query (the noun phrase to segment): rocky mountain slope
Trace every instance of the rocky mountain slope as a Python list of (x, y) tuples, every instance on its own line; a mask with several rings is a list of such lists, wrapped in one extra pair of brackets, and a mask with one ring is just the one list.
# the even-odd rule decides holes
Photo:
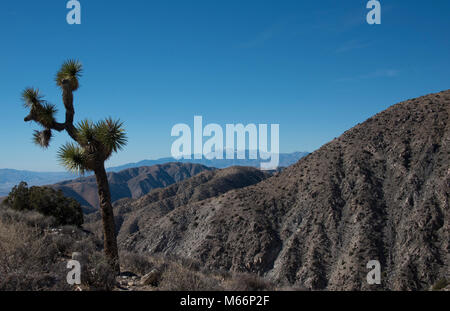
[[(170, 201), (170, 194), (151, 194), (152, 199), (133, 202), (128, 218), (130, 222), (126, 240), (121, 232), (121, 247), (140, 252), (171, 254), (200, 260), (206, 267), (240, 271), (250, 271), (266, 276), (277, 282), (297, 285), (312, 289), (366, 290), (385, 289), (403, 290), (427, 288), (440, 278), (449, 277), (449, 252), (450, 134), (450, 90), (398, 103), (365, 121), (283, 171), (252, 186), (228, 191), (221, 195), (196, 202), (189, 195)], [(381, 285), (367, 285), (366, 277), (369, 270), (366, 266), (369, 260), (378, 260), (381, 264)], [(133, 204), (139, 205), (153, 211), (148, 216)], [(198, 200), (202, 199), (202, 191), (198, 191)]]
[[(193, 177), (179, 182), (164, 188), (155, 189), (143, 197), (136, 199), (121, 199), (114, 204), (119, 243), (125, 248), (133, 250), (129, 245), (130, 243), (134, 245), (145, 239), (145, 232), (142, 231), (150, 224), (178, 207), (191, 203), (200, 201), (217, 196), (233, 189), (241, 188), (255, 184), (271, 176), (271, 174), (252, 167), (236, 167), (238, 166), (219, 170), (215, 170), (205, 171)], [(96, 228), (100, 233), (101, 223), (101, 217), (99, 211), (86, 217), (86, 222), (91, 223), (91, 228)]]
[[(215, 169), (198, 164), (182, 163), (165, 163), (165, 164), (146, 167), (132, 168), (117, 172), (108, 172), (108, 178), (110, 185), (112, 200), (113, 202), (123, 198), (138, 198), (148, 193), (153, 189), (167, 186), (195, 175), (203, 171), (209, 171)], [(99, 206), (96, 181), (95, 176), (90, 176), (62, 182), (52, 185), (53, 188), (62, 190), (65, 195), (74, 198), (84, 206), (88, 212), (96, 210)]]

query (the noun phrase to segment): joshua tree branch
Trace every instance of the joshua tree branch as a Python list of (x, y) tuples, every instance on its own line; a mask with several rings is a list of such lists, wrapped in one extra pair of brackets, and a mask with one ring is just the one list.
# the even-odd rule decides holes
[[(64, 123), (59, 123), (55, 121), (52, 125), (50, 129), (53, 130), (55, 130), (59, 132), (64, 131), (66, 128), (66, 124)], [(26, 122), (33, 121), (38, 122), (37, 116), (36, 116), (31, 113), (25, 117), (24, 120)]]
[[(50, 128), (51, 130), (55, 130), (61, 132), (65, 130), (74, 141), (78, 142), (76, 133), (76, 129), (73, 123), (75, 112), (73, 106), (73, 91), (69, 82), (65, 80), (62, 87), (63, 91), (62, 96), (66, 112), (65, 117), (65, 123), (61, 123), (54, 121)], [(31, 110), (29, 115), (24, 118), (25, 122), (33, 121), (38, 122), (38, 117)]]

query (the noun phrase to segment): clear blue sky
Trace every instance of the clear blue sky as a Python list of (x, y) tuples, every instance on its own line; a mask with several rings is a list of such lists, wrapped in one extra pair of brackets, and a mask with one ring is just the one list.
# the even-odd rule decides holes
[(203, 115), (205, 123), (280, 123), (280, 152), (312, 151), (356, 124), (399, 101), (450, 88), (450, 0), (418, 1), (382, 0), (382, 25), (366, 24), (366, 0), (327, 1), (247, 0), (170, 1), (134, 0), (122, 1), (82, 0), (82, 25), (66, 24), (66, 1), (0, 1), (0, 106), (1, 142), (0, 167), (41, 171), (63, 171), (56, 161), (56, 150), (69, 138), (64, 134), (58, 134), (51, 147), (45, 151), (31, 143), (32, 131), (38, 126), (22, 122), (27, 111), (21, 106), (20, 93), (27, 86), (38, 87), (46, 95), (46, 99), (60, 107), (58, 118), (63, 121), (63, 109), (59, 91), (54, 82), (54, 75), (63, 61), (69, 58), (78, 58), (85, 66), (80, 88), (75, 94), (76, 121), (87, 117), (96, 120), (107, 116), (120, 117), (125, 123), (129, 137), (129, 146), (110, 160), (108, 166), (167, 156), (174, 138), (170, 136), (171, 127), (177, 123), (192, 124), (194, 115)]

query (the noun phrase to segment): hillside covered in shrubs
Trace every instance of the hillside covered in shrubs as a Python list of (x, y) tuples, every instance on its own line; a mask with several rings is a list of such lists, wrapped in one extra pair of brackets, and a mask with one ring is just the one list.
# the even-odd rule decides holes
[[(267, 280), (254, 275), (207, 269), (198, 261), (172, 256), (154, 256), (125, 252), (121, 252), (121, 275), (116, 276), (107, 263), (102, 251), (102, 240), (90, 232), (71, 225), (60, 226), (54, 217), (43, 215), (33, 210), (14, 210), (3, 205), (0, 210), (0, 291), (29, 291), (116, 290), (187, 290), (191, 291), (200, 290), (270, 290), (275, 289), (274, 284)], [(78, 253), (82, 262), (81, 286), (72, 286), (67, 283), (66, 276), (69, 271), (66, 267), (67, 263), (72, 257), (74, 253)]]
[[(276, 285), (265, 279), (251, 274), (207, 269), (198, 261), (177, 256), (145, 255), (122, 250), (120, 255), (122, 272), (118, 277), (112, 270), (103, 254), (103, 242), (101, 233), (88, 231), (91, 226), (83, 226), (83, 215), (80, 204), (72, 198), (65, 197), (62, 191), (46, 187), (30, 187), (24, 181), (13, 188), (9, 195), (0, 205), (0, 291), (57, 290), (208, 290), (274, 290)], [(81, 285), (72, 286), (67, 283), (66, 277), (69, 270), (66, 265), (74, 256), (82, 263)]]

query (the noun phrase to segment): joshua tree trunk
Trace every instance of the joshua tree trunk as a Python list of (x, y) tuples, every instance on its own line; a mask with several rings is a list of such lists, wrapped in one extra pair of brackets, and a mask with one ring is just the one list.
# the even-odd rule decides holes
[(109, 185), (105, 168), (103, 163), (97, 165), (94, 171), (98, 188), (98, 193), (103, 224), (104, 247), (104, 251), (106, 256), (109, 263), (117, 273), (120, 273), (119, 258), (116, 236), (115, 229), (115, 224), (113, 210), (111, 202), (111, 198)]

